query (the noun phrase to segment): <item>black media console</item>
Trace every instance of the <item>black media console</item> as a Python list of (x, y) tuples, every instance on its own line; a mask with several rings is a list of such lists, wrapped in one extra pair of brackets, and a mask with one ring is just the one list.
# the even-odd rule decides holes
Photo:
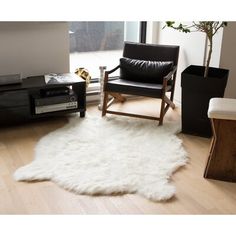
[(24, 78), (21, 84), (7, 85), (0, 85), (0, 125), (26, 122), (36, 118), (52, 116), (61, 115), (73, 112), (80, 112), (80, 117), (84, 117), (86, 110), (86, 83), (76, 75), (67, 73), (69, 74), (52, 75), (50, 80), (50, 75), (46, 80), (44, 76), (37, 76)]

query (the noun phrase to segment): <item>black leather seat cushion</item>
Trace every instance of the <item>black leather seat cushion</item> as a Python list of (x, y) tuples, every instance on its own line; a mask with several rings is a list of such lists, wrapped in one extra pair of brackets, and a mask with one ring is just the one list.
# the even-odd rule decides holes
[[(115, 77), (114, 80), (109, 80), (106, 85), (105, 87), (105, 91), (121, 93), (122, 94), (129, 94), (141, 96), (146, 96), (156, 98), (160, 98), (162, 94), (162, 90), (163, 86), (162, 84), (149, 83), (145, 83), (133, 81), (124, 80), (118, 77)], [(171, 87), (169, 84), (167, 87), (167, 91), (170, 91)]]
[(173, 68), (173, 62), (171, 61), (154, 61), (142, 60), (134, 59), (123, 57), (124, 58), (120, 58), (120, 78), (124, 80), (134, 81), (138, 82), (151, 83), (162, 84), (163, 82), (163, 77), (167, 75)]

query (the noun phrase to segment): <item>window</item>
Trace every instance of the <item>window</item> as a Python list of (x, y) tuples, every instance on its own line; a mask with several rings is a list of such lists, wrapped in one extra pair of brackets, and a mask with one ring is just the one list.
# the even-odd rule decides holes
[(135, 22), (95, 22), (90, 21), (90, 22), (69, 22), (70, 30), (70, 71), (74, 72), (76, 68), (83, 67), (88, 69), (93, 79), (99, 78), (99, 66), (107, 66), (108, 70), (113, 68), (118, 65), (119, 59), (122, 55), (123, 43), (125, 41), (139, 42), (141, 40), (143, 43), (145, 39), (145, 23)]

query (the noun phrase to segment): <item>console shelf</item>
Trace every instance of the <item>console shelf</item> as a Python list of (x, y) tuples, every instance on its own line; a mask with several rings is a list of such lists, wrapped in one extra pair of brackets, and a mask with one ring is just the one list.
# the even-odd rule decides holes
[(59, 76), (64, 79), (51, 83), (45, 83), (45, 76), (36, 76), (23, 79), (21, 84), (9, 85), (4, 85), (0, 86), (0, 125), (20, 123), (43, 117), (56, 116), (74, 112), (79, 112), (81, 117), (85, 117), (86, 107), (86, 84), (84, 80), (73, 74), (67, 73)]

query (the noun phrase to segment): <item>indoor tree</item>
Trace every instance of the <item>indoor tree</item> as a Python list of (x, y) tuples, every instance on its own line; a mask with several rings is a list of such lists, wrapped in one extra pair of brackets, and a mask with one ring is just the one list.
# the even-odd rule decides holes
[(209, 45), (208, 44), (209, 47), (207, 59), (205, 65), (204, 78), (206, 78), (208, 76), (209, 66), (211, 58), (213, 46), (213, 39), (214, 35), (218, 32), (219, 29), (224, 27), (227, 26), (227, 22), (221, 21), (223, 22), (217, 21), (201, 21), (197, 22), (193, 21), (191, 25), (185, 25), (181, 23), (180, 24), (176, 26), (175, 23), (175, 21), (166, 21), (166, 25), (162, 28), (169, 27), (170, 27), (177, 30), (181, 32), (187, 33), (192, 32), (202, 32), (206, 34)]

